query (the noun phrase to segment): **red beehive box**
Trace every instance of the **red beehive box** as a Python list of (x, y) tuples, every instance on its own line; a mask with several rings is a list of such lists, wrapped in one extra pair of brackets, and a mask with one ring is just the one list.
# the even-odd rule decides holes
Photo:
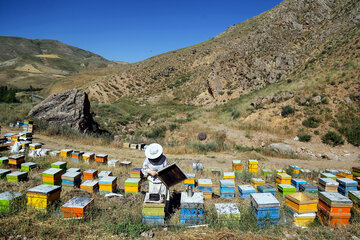
[(78, 218), (80, 219), (85, 217), (90, 208), (94, 201), (94, 199), (92, 198), (78, 197), (74, 197), (62, 206), (61, 210), (62, 208), (64, 218)]

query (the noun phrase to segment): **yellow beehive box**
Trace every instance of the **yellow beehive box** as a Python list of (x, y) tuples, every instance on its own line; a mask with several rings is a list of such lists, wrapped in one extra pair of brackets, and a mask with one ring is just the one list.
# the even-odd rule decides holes
[(225, 172), (223, 173), (224, 175), (224, 180), (231, 180), (235, 182), (235, 173), (233, 172)]
[(265, 184), (265, 180), (264, 180), (260, 178), (251, 178), (251, 184), (256, 190), (257, 188), (257, 186), (263, 185)]
[(298, 226), (307, 226), (311, 224), (315, 219), (316, 217), (316, 213), (314, 212), (310, 213), (306, 213), (302, 214), (295, 213), (291, 214), (293, 215), (293, 223)]
[(281, 179), (282, 180), (290, 180), (290, 182), (292, 177), (289, 175), (285, 173), (277, 173), (277, 178)]
[(66, 158), (71, 157), (73, 150), (71, 149), (62, 149), (60, 152), (60, 157)]
[(48, 185), (40, 185), (38, 186), (27, 190), (27, 203), (28, 207), (32, 207), (38, 209), (42, 209), (44, 210), (55, 201), (59, 199), (60, 198), (61, 188), (60, 186)]
[(87, 162), (94, 161), (95, 159), (95, 154), (91, 152), (87, 152), (82, 155), (84, 156), (82, 156), (84, 161)]
[(298, 193), (294, 193), (286, 194), (285, 201), (286, 204), (289, 208), (297, 213), (307, 213), (316, 212), (317, 210), (318, 198), (315, 196), (309, 195), (303, 192), (296, 192)]

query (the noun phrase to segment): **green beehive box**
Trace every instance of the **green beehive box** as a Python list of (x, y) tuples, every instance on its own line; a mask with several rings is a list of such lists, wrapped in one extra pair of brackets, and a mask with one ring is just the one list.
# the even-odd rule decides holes
[(273, 173), (271, 170), (267, 169), (263, 169), (262, 172), (263, 172), (263, 176), (266, 176), (274, 174)]
[(1, 179), (5, 178), (7, 174), (11, 173), (11, 170), (7, 169), (0, 169), (0, 179)]
[(61, 169), (65, 171), (66, 171), (67, 167), (67, 163), (66, 162), (62, 162), (58, 161), (59, 162), (52, 163), (51, 166), (53, 168)]
[(165, 210), (164, 212), (165, 204), (164, 200), (161, 196), (159, 199), (160, 200), (154, 201), (150, 200), (150, 194), (148, 193), (146, 193), (143, 205), (142, 211), (142, 215), (145, 216), (157, 216), (164, 217), (165, 215)]
[(24, 171), (29, 172), (30, 170), (38, 167), (38, 164), (33, 162), (25, 162), (27, 163), (22, 163), (21, 166), (21, 170)]
[(24, 172), (16, 171), (18, 172), (13, 172), (6, 175), (8, 183), (9, 182), (15, 182), (26, 181), (28, 177), (28, 172)]
[(24, 204), (25, 202), (20, 200), (24, 200), (24, 195), (20, 193), (14, 192), (2, 192), (4, 193), (0, 193), (0, 212), (9, 212), (16, 208), (16, 207), (20, 207), (20, 204)]
[(290, 193), (294, 193), (296, 192), (296, 188), (292, 185), (288, 184), (278, 184), (278, 190), (279, 194), (283, 197), (285, 197), (285, 195)]
[(141, 180), (140, 178), (129, 178), (125, 181), (125, 185), (128, 186), (138, 186)]
[(0, 166), (3, 166), (8, 165), (8, 157), (0, 157)]
[(349, 191), (348, 196), (353, 202), (353, 203), (358, 205), (359, 203), (360, 205), (360, 191)]

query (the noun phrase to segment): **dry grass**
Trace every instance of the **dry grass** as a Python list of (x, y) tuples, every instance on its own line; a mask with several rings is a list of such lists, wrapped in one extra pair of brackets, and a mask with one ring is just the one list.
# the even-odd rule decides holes
[(57, 55), (53, 54), (43, 54), (41, 55), (35, 55), (36, 57), (45, 58), (51, 58), (56, 59), (61, 58)]

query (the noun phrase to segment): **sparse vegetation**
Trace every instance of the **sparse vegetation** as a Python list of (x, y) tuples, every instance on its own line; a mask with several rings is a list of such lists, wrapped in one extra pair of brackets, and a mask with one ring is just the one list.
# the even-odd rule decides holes
[(320, 124), (321, 120), (313, 116), (312, 116), (308, 118), (302, 122), (302, 125), (310, 128), (315, 128), (319, 127), (319, 122)]
[(342, 136), (337, 133), (333, 131), (329, 131), (323, 136), (322, 137), (322, 142), (332, 146), (334, 147), (339, 145), (343, 145), (344, 144), (344, 140), (343, 140)]
[(304, 133), (304, 134), (299, 135), (298, 138), (299, 136), (299, 141), (304, 142), (309, 142), (310, 141), (312, 136), (309, 134)]
[(287, 106), (282, 106), (281, 109), (282, 109), (281, 112), (281, 116), (286, 117), (290, 115), (293, 115), (295, 112), (295, 108), (290, 105), (285, 105)]

